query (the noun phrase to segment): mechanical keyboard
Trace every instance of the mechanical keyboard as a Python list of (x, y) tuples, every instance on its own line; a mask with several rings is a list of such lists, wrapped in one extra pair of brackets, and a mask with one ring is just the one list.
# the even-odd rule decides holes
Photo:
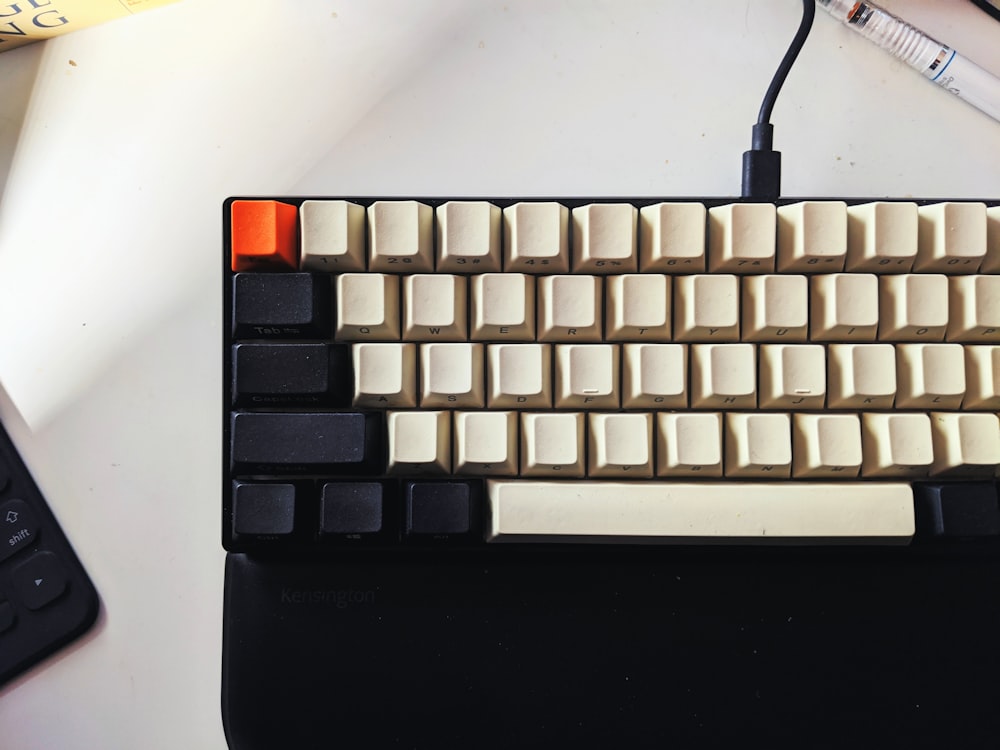
[(993, 689), (1000, 622), (997, 477), (1000, 451), (1000, 201), (782, 200), (772, 204), (725, 199), (317, 199), (233, 198), (224, 202), (223, 544), (227, 548), (222, 703), (227, 740), (234, 750), (329, 747), (332, 741), (367, 747), (638, 747), (734, 745), (842, 747), (898, 744), (992, 746), (1000, 728)]
[(775, 204), (719, 200), (440, 200), (230, 199), (223, 210), (226, 314), (223, 529), (227, 550), (315, 555), (357, 547), (554, 543), (907, 544), (914, 540), (989, 540), (1000, 535), (996, 482), (1000, 460), (1000, 208), (995, 202), (783, 200)]

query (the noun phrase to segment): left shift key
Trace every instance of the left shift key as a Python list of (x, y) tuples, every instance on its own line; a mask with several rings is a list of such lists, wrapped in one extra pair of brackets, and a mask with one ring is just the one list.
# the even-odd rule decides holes
[(382, 453), (378, 415), (355, 412), (306, 413), (254, 412), (235, 412), (231, 419), (231, 459), (235, 472), (268, 472), (272, 470), (306, 473), (318, 471), (336, 473), (367, 473), (377, 469), (377, 462)]

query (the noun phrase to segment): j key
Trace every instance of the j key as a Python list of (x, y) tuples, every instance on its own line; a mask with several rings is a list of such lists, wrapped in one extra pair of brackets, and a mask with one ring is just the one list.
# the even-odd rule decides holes
[(289, 403), (334, 403), (339, 405), (348, 403), (351, 395), (350, 364), (350, 351), (347, 345), (331, 345), (315, 343), (261, 344), (237, 344), (233, 349), (233, 398), (238, 403), (270, 404)]
[(233, 414), (231, 424), (232, 460), (236, 470), (254, 470), (275, 466), (289, 472), (302, 470), (357, 471), (367, 469), (379, 453), (377, 416), (358, 413), (250, 413), (238, 412)]
[(331, 328), (331, 310), (330, 277), (326, 275), (301, 273), (274, 273), (270, 274), (242, 273), (235, 276), (233, 289), (234, 335), (238, 338), (326, 338)]

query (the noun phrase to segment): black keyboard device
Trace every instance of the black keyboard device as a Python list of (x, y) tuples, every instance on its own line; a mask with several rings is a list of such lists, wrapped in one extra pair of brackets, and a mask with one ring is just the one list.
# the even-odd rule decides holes
[(9, 681), (86, 632), (95, 621), (99, 610), (98, 597), (94, 587), (6, 432), (0, 424), (0, 684)]
[(222, 706), (228, 742), (236, 750), (275, 748), (709, 747), (994, 746), (999, 736), (1000, 520), (996, 478), (1000, 455), (1000, 211), (997, 202), (781, 200), (774, 205), (715, 199), (503, 200), (243, 198), (226, 200), (223, 213), (224, 299), (222, 529), (227, 551)]

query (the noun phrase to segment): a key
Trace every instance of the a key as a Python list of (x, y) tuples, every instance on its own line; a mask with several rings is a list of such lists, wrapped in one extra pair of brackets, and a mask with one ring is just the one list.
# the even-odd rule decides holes
[(684, 408), (688, 405), (687, 384), (688, 360), (687, 346), (679, 344), (625, 344), (622, 348), (622, 406), (627, 409), (644, 408), (666, 409), (671, 408)]
[(584, 414), (577, 412), (552, 412), (548, 413), (521, 413), (521, 476), (550, 476), (583, 477), (585, 472)]
[(901, 344), (896, 346), (897, 364), (897, 381), (896, 406), (902, 409), (923, 408), (956, 409), (961, 405), (965, 391), (965, 359), (962, 347), (956, 344)]
[(862, 416), (862, 439), (863, 453), (862, 476), (867, 478), (898, 477), (918, 478), (927, 476), (933, 460), (933, 452), (930, 419), (926, 414), (900, 413), (895, 414), (875, 413), (866, 413)]
[(656, 416), (657, 438), (657, 475), (663, 477), (721, 477), (723, 469), (722, 430), (722, 415), (718, 413), (672, 413), (658, 412)]
[(487, 346), (487, 404), (489, 408), (543, 408), (552, 406), (551, 367), (551, 344), (494, 344)]
[(416, 374), (417, 370), (416, 359), (417, 345), (410, 343), (405, 344), (389, 343), (356, 343), (352, 347), (354, 382), (353, 405), (359, 407), (402, 408), (417, 406)]
[(336, 339), (346, 341), (367, 340), (398, 341), (400, 337), (399, 294), (399, 276), (374, 273), (362, 274), (346, 273), (336, 277)]
[(971, 413), (932, 412), (930, 416), (934, 459), (930, 472), (932, 476), (964, 477), (971, 478), (990, 478), (994, 476), (1000, 463), (1000, 422), (996, 414)]
[(1000, 341), (1000, 276), (984, 275), (967, 275), (949, 277), (949, 320), (945, 339), (949, 341), (976, 343), (987, 343)]
[(703, 275), (681, 276), (674, 278), (674, 340), (695, 342), (704, 341), (733, 342), (738, 341), (740, 336), (740, 306), (739, 279), (735, 275), (723, 274), (705, 274)]
[(413, 200), (407, 201), (377, 201), (368, 207), (368, 246), (369, 258), (368, 267), (370, 271), (398, 273), (421, 273), (434, 271), (433, 242), (433, 208)]
[(391, 411), (387, 413), (387, 469), (389, 473), (415, 474), (445, 474), (451, 471), (451, 421), (450, 412), (422, 410), (418, 411)]
[(606, 344), (560, 344), (555, 346), (555, 408), (617, 408), (619, 404), (618, 378), (619, 370), (619, 346)]
[(792, 459), (790, 418), (788, 414), (727, 413), (725, 423), (725, 476), (730, 477), (748, 477), (761, 478), (790, 476)]
[(827, 366), (825, 348), (818, 345), (763, 344), (759, 347), (760, 377), (758, 400), (761, 409), (821, 409), (825, 404)]
[(499, 207), (485, 201), (450, 201), (438, 207), (436, 211), (437, 262), (436, 267), (439, 272), (456, 273), (476, 273), (499, 272), (501, 268), (501, 211)]
[(700, 203), (664, 202), (644, 207), (639, 211), (640, 270), (645, 273), (655, 272), (675, 274), (683, 274), (704, 272), (706, 267), (706, 208)]
[(576, 273), (616, 274), (636, 271), (638, 267), (637, 256), (637, 209), (629, 203), (609, 203), (605, 204), (591, 204), (574, 208), (572, 212), (572, 269)]
[(503, 260), (504, 271), (542, 273), (567, 273), (569, 269), (569, 212), (566, 207), (554, 202), (521, 202), (505, 208), (503, 212), (504, 230)]
[(832, 344), (827, 349), (828, 363), (828, 407), (836, 409), (883, 409), (893, 407), (896, 391), (896, 354), (893, 346), (885, 344)]
[(446, 274), (418, 274), (403, 277), (402, 339), (417, 341), (435, 340), (446, 341), (466, 341), (468, 331), (466, 314), (467, 284), (465, 277)]
[(483, 345), (466, 343), (432, 343), (420, 345), (420, 358), (421, 408), (483, 408), (485, 399), (484, 388)]
[(600, 277), (585, 275), (540, 276), (537, 281), (538, 307), (538, 341), (598, 342), (602, 339), (603, 286)]
[(471, 276), (470, 338), (479, 341), (505, 340), (510, 341), (533, 341), (535, 337), (535, 276), (511, 273), (507, 274), (484, 274)]
[(808, 335), (809, 311), (808, 280), (804, 275), (755, 275), (742, 278), (742, 326), (743, 339), (747, 341), (804, 342)]
[(234, 412), (231, 417), (231, 457), (235, 470), (252, 472), (263, 468), (273, 470), (277, 467), (284, 472), (301, 472), (326, 471), (335, 472), (362, 471), (370, 467), (379, 456), (379, 441), (378, 416), (359, 413), (342, 412), (330, 413)]
[(810, 338), (814, 341), (874, 341), (878, 333), (879, 319), (879, 296), (878, 278), (870, 274), (833, 274), (811, 277), (811, 323)]
[(940, 274), (904, 274), (893, 276), (882, 276), (879, 280), (879, 341), (943, 341), (948, 324), (948, 277)]
[(793, 453), (792, 476), (796, 478), (830, 478), (847, 479), (857, 477), (860, 471), (862, 460), (862, 447), (860, 421), (857, 414), (793, 414)]
[(455, 474), (489, 475), (493, 476), (516, 475), (518, 466), (518, 413), (513, 411), (479, 411), (467, 412), (459, 411), (454, 414), (454, 444), (453, 451)]
[(764, 203), (743, 203), (719, 206), (709, 209), (709, 219), (708, 268), (710, 272), (748, 274), (773, 272), (775, 267), (776, 227), (776, 213), (774, 204)]
[(301, 273), (240, 273), (233, 278), (233, 329), (235, 338), (268, 338), (298, 339), (303, 338), (327, 338), (331, 328), (330, 280), (328, 275)]
[(784, 273), (832, 273), (844, 270), (847, 247), (847, 220), (846, 203), (839, 201), (808, 201), (777, 207), (777, 269)]
[(623, 274), (607, 277), (606, 282), (606, 339), (612, 341), (639, 341), (644, 340), (669, 341), (671, 336), (671, 308), (672, 304), (671, 285), (669, 277), (659, 274)]
[(237, 200), (230, 205), (231, 233), (230, 239), (231, 251), (231, 266), (233, 271), (272, 270), (286, 270), (297, 269), (299, 265), (297, 235), (298, 209), (293, 205), (273, 200)]
[(303, 270), (335, 273), (364, 271), (366, 262), (365, 251), (365, 207), (344, 200), (306, 200), (300, 206), (301, 252), (300, 265)]
[(1000, 346), (965, 346), (964, 350), (965, 356), (966, 392), (962, 407), (971, 410), (1000, 410)]
[(848, 207), (848, 246), (846, 270), (855, 273), (907, 273), (912, 269), (918, 246), (918, 216), (916, 203), (907, 202), (881, 202), (877, 201)]
[(968, 274), (977, 272), (986, 254), (986, 208), (984, 204), (972, 202), (946, 202), (918, 207), (919, 221), (919, 237), (917, 257), (913, 269), (920, 272), (935, 272), (951, 274)]
[(648, 413), (610, 414), (592, 413), (588, 415), (589, 454), (588, 477), (630, 477), (649, 478), (653, 476), (652, 432), (652, 415)]
[(733, 409), (753, 408), (757, 406), (757, 372), (755, 347), (750, 344), (695, 344), (690, 347), (691, 374), (690, 387), (692, 408)]
[(489, 507), (488, 542), (556, 542), (592, 539), (609, 542), (638, 542), (691, 543), (699, 541), (746, 543), (810, 543), (819, 538), (828, 543), (907, 543), (914, 534), (913, 492), (907, 483), (781, 482), (580, 482), (493, 480), (486, 482)]

